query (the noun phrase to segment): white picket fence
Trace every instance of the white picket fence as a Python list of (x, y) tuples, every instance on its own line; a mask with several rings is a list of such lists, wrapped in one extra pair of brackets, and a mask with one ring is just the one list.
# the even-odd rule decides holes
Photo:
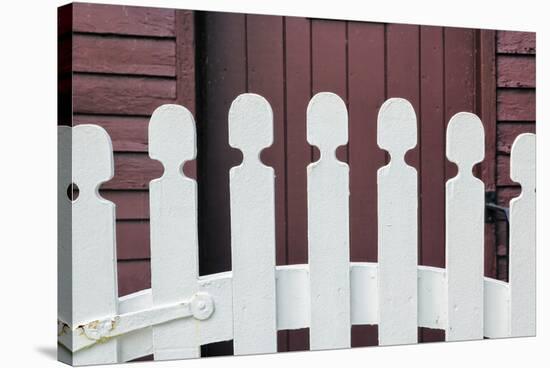
[[(417, 121), (412, 105), (404, 99), (392, 98), (383, 103), (378, 116), (378, 145), (390, 153), (391, 162), (378, 170), (378, 263), (349, 262), (349, 166), (335, 158), (335, 149), (348, 142), (347, 111), (344, 102), (334, 93), (320, 93), (312, 98), (307, 110), (307, 141), (320, 148), (320, 159), (307, 167), (309, 264), (275, 266), (274, 170), (259, 161), (259, 152), (273, 143), (273, 117), (270, 105), (263, 97), (253, 94), (241, 94), (231, 105), (228, 121), (230, 145), (243, 151), (243, 163), (230, 171), (232, 271), (204, 276), (198, 275), (197, 182), (182, 175), (183, 162), (194, 159), (196, 152), (195, 124), (191, 112), (179, 105), (163, 105), (154, 112), (149, 127), (149, 155), (164, 164), (164, 175), (150, 182), (151, 256), (152, 288), (119, 298), (117, 292), (115, 229), (115, 205), (97, 195), (99, 185), (113, 177), (113, 156), (110, 138), (100, 126), (59, 127), (59, 343), (64, 346), (61, 358), (76, 365), (123, 362), (153, 353), (156, 360), (200, 357), (200, 345), (233, 339), (235, 355), (277, 352), (277, 330), (309, 328), (311, 350), (350, 347), (350, 326), (356, 324), (379, 325), (379, 345), (417, 343), (417, 326), (446, 330), (447, 341), (535, 335), (535, 135), (519, 135), (511, 150), (511, 178), (522, 185), (522, 194), (510, 203), (510, 283), (483, 277), (484, 221), (484, 184), (472, 175), (472, 167), (484, 157), (484, 129), (477, 115), (459, 112), (450, 120), (447, 131), (447, 157), (458, 165), (458, 175), (446, 183), (446, 269), (417, 265), (417, 171), (405, 163), (404, 153), (417, 145)], [(75, 202), (69, 201), (65, 192), (72, 181), (81, 189)]]

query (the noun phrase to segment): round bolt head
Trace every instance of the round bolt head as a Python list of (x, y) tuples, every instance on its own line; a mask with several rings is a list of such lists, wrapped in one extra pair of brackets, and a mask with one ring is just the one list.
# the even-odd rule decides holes
[(193, 297), (191, 301), (191, 311), (195, 319), (200, 320), (205, 320), (209, 318), (213, 314), (214, 310), (214, 302), (212, 298), (208, 293), (202, 292), (197, 292)]

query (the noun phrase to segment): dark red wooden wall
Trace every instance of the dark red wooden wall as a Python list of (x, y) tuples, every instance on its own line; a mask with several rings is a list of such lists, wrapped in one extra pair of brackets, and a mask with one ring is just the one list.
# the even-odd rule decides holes
[[(115, 165), (115, 175), (113, 179), (101, 186), (101, 195), (115, 203), (117, 210), (117, 246), (119, 281), (119, 294), (124, 295), (150, 286), (149, 249), (149, 216), (148, 181), (161, 175), (162, 169), (160, 163), (149, 159), (147, 152), (147, 129), (149, 118), (154, 109), (163, 103), (180, 103), (195, 112), (194, 12), (165, 9), (88, 4), (78, 3), (61, 8), (60, 14), (64, 15), (60, 30), (60, 49), (69, 56), (71, 73), (59, 74), (65, 76), (60, 83), (73, 94), (65, 97), (69, 101), (59, 115), (66, 116), (66, 109), (74, 125), (86, 123), (99, 124), (107, 130), (113, 142)], [(195, 173), (192, 166), (189, 171)]]
[[(231, 269), (228, 182), (228, 169), (240, 162), (241, 154), (227, 145), (227, 114), (231, 101), (242, 92), (255, 92), (267, 97), (274, 111), (274, 145), (262, 152), (263, 161), (276, 169), (277, 264), (307, 263), (306, 166), (317, 158), (317, 151), (306, 143), (305, 110), (311, 95), (321, 91), (333, 91), (345, 99), (349, 112), (350, 143), (337, 152), (340, 159), (350, 164), (350, 233), (352, 261), (377, 261), (376, 170), (387, 162), (387, 155), (376, 146), (376, 116), (382, 101), (393, 96), (410, 99), (418, 116), (418, 147), (407, 154), (407, 161), (419, 171), (419, 263), (444, 268), (444, 182), (454, 175), (454, 166), (445, 160), (445, 125), (453, 114), (462, 110), (480, 114), (486, 128), (486, 160), (475, 170), (501, 204), (518, 194), (518, 187), (509, 181), (507, 165), (511, 140), (522, 131), (534, 131), (534, 34), (439, 27), (359, 22), (102, 5), (76, 4), (61, 8), (59, 41), (60, 124), (92, 123), (102, 125), (111, 135), (115, 152), (115, 178), (101, 187), (101, 194), (117, 205), (117, 246), (120, 296), (150, 286), (148, 181), (161, 175), (161, 165), (147, 157), (147, 122), (153, 110), (162, 103), (178, 103), (186, 106), (196, 114), (199, 148), (197, 164), (192, 163), (183, 169), (199, 181), (199, 217), (200, 273), (205, 274)], [(486, 224), (486, 275), (506, 278), (506, 231), (502, 221)], [(307, 349), (308, 330), (279, 333), (280, 351)], [(376, 327), (353, 326), (352, 345), (359, 346), (376, 344)], [(231, 352), (231, 344), (219, 344), (203, 351), (207, 356)], [(442, 340), (442, 332), (421, 330), (422, 341)]]
[[(306, 142), (306, 107), (312, 95), (321, 91), (333, 91), (345, 99), (349, 112), (350, 142), (339, 153), (339, 157), (350, 164), (350, 233), (352, 261), (377, 261), (376, 171), (387, 162), (387, 155), (376, 145), (376, 117), (382, 101), (393, 96), (410, 99), (419, 117), (418, 148), (408, 153), (408, 160), (419, 172), (420, 264), (444, 267), (444, 181), (454, 175), (454, 166), (445, 160), (445, 126), (452, 115), (460, 111), (469, 111), (488, 115), (492, 107), (494, 118), (495, 100), (487, 100), (488, 88), (480, 82), (488, 71), (494, 77), (494, 69), (486, 64), (482, 75), (481, 66), (494, 60), (494, 54), (484, 58), (494, 33), (469, 29), (338, 21), (288, 17), (218, 13), (198, 13), (197, 34), (198, 65), (202, 66), (198, 79), (198, 122), (202, 130), (199, 151), (199, 178), (202, 185), (201, 238), (205, 273), (230, 270), (230, 243), (228, 169), (239, 163), (240, 155), (229, 147), (227, 141), (227, 112), (233, 98), (242, 92), (255, 92), (267, 98), (274, 111), (274, 145), (263, 152), (262, 160), (276, 169), (277, 264), (307, 263), (306, 166), (314, 160), (316, 153)], [(355, 347), (376, 343), (376, 328), (354, 325), (352, 342)], [(307, 348), (307, 330), (281, 336), (279, 343), (291, 350)], [(425, 340), (441, 340), (442, 333), (421, 331)], [(485, 162), (477, 171), (491, 182), (490, 171)], [(488, 155), (489, 166), (494, 167), (494, 155)]]
[[(536, 48), (535, 41), (535, 33), (524, 32), (498, 31), (496, 38), (497, 109), (497, 166), (496, 170), (497, 178), (497, 200), (499, 204), (508, 207), (510, 199), (519, 195), (520, 187), (510, 179), (509, 170), (510, 148), (516, 136), (525, 132), (535, 133), (536, 110), (535, 91), (536, 86), (535, 79)], [(495, 261), (496, 265), (496, 273), (499, 279), (508, 280), (508, 258), (507, 235), (505, 222), (498, 220)]]

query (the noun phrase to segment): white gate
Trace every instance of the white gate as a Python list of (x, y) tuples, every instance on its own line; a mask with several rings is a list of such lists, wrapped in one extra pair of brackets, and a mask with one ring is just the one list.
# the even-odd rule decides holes
[[(307, 112), (307, 141), (320, 148), (320, 159), (307, 167), (309, 264), (275, 266), (274, 169), (261, 163), (258, 153), (273, 143), (273, 118), (270, 104), (261, 96), (246, 93), (236, 98), (229, 111), (229, 144), (243, 152), (243, 162), (230, 170), (232, 271), (204, 276), (198, 276), (197, 182), (182, 175), (183, 162), (194, 159), (196, 152), (195, 124), (191, 113), (183, 106), (163, 105), (153, 113), (149, 127), (149, 155), (164, 164), (163, 176), (150, 182), (151, 266), (152, 288), (118, 298), (117, 288), (115, 228), (115, 205), (97, 195), (99, 185), (113, 177), (113, 158), (110, 137), (100, 126), (59, 127), (59, 307), (58, 336), (63, 360), (76, 365), (123, 362), (153, 353), (156, 360), (200, 357), (200, 345), (233, 339), (235, 355), (277, 352), (277, 330), (309, 328), (312, 350), (350, 347), (351, 324), (378, 324), (380, 345), (417, 343), (417, 326), (446, 330), (447, 341), (535, 335), (535, 134), (521, 134), (512, 146), (511, 178), (522, 185), (522, 193), (510, 203), (510, 283), (483, 277), (484, 184), (472, 175), (472, 167), (484, 158), (484, 132), (480, 119), (472, 113), (458, 113), (450, 120), (447, 131), (447, 157), (458, 165), (458, 175), (446, 183), (446, 269), (417, 265), (417, 172), (404, 161), (405, 153), (417, 145), (417, 121), (410, 102), (395, 97), (384, 102), (378, 116), (378, 145), (390, 153), (391, 162), (378, 170), (378, 188), (366, 188), (378, 191), (378, 263), (349, 262), (349, 166), (335, 158), (335, 149), (348, 142), (347, 111), (344, 102), (333, 93), (319, 93), (311, 99)], [(73, 182), (79, 186), (79, 197), (71, 203), (65, 190)]]

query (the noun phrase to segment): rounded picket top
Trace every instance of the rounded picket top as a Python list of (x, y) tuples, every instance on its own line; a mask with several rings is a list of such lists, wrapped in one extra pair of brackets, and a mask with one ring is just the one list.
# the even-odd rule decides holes
[(377, 142), (379, 147), (387, 151), (393, 156), (403, 156), (409, 150), (415, 147), (417, 143), (417, 126), (416, 115), (413, 107), (408, 100), (401, 98), (390, 98), (384, 102), (379, 111), (377, 122)]
[(348, 114), (346, 106), (343, 100), (336, 94), (329, 92), (321, 92), (312, 97), (307, 108), (307, 141), (312, 145), (319, 147), (322, 155), (324, 151), (334, 151), (339, 146), (347, 144), (348, 140)]
[(152, 114), (149, 125), (149, 155), (151, 158), (162, 162), (165, 168), (179, 167), (184, 162), (196, 158), (196, 139), (195, 124), (193, 116), (189, 110), (182, 106), (174, 104), (166, 104), (157, 108)]
[(458, 168), (471, 168), (475, 164), (483, 160), (485, 153), (485, 137), (483, 124), (477, 115), (467, 112), (459, 112), (450, 119), (447, 129), (446, 155), (449, 160), (457, 164)]
[(101, 127), (97, 125), (87, 124), (72, 127), (72, 180), (79, 188), (81, 195), (96, 189), (100, 184), (109, 180), (113, 177), (114, 172), (113, 153), (111, 140), (107, 132)]
[(531, 133), (525, 133), (519, 135), (514, 142), (511, 149), (511, 159), (510, 176), (512, 180), (520, 184), (525, 189), (530, 189), (535, 187), (536, 157), (536, 135)]
[(229, 110), (228, 122), (229, 138), (229, 142), (230, 146), (241, 150), (246, 157), (249, 154), (258, 153), (264, 148), (269, 147), (273, 142), (273, 113), (269, 102), (263, 97), (259, 95), (251, 93), (245, 93), (240, 95), (233, 101)]

